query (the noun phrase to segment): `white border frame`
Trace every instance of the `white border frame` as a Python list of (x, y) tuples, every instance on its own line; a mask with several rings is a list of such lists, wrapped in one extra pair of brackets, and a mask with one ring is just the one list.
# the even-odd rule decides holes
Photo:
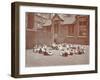
[[(19, 53), (19, 61), (20, 59), (19, 64), (20, 65), (19, 67), (20, 71), (19, 69), (19, 74), (33, 74), (48, 73), (63, 72), (71, 72), (80, 71), (84, 71), (95, 70), (95, 43), (94, 45), (95, 41), (95, 10), (78, 9), (72, 8), (61, 8), (49, 7), (45, 7), (29, 6), (20, 6), (19, 9), (20, 10), (19, 17), (20, 21), (19, 28), (20, 35), (19, 40), (20, 38), (19, 43), (20, 41), (19, 46), (20, 50)], [(89, 42), (90, 46), (89, 45), (90, 49), (90, 59), (89, 57), (90, 64), (88, 65), (75, 65), (63, 66), (59, 66), (53, 67), (55, 66), (45, 67), (33, 67), (29, 68), (31, 67), (27, 68), (25, 66), (25, 30), (26, 32), (25, 28), (26, 30), (25, 23), (25, 12), (39, 12), (43, 13), (41, 12), (46, 13), (62, 13), (66, 14), (64, 13), (69, 14), (77, 14), (90, 15), (90, 23), (89, 25), (91, 26), (90, 31), (90, 44)]]

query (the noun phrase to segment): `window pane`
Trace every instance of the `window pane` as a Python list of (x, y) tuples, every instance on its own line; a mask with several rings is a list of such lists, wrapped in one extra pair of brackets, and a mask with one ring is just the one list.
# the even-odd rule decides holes
[(68, 25), (68, 35), (70, 36), (74, 36), (74, 25), (70, 25), (69, 27)]

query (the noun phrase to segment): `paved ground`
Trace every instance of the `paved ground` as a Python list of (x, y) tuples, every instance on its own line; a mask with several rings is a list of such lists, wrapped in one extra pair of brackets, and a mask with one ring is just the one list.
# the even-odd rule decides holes
[(39, 66), (37, 67), (42, 66), (50, 66), (65, 65), (72, 65), (85, 64), (89, 64), (89, 49), (87, 46), (86, 53), (85, 54), (77, 55), (74, 54), (74, 55), (66, 57), (63, 57), (59, 55), (59, 51), (54, 51), (54, 55), (50, 56), (44, 56), (43, 54), (33, 53), (33, 50), (31, 49), (27, 49), (26, 52), (26, 67), (34, 67)]

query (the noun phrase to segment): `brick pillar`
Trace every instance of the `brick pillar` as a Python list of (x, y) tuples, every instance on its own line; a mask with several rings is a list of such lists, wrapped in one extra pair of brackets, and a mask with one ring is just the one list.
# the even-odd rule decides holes
[(26, 21), (27, 19), (26, 23), (27, 21), (26, 25), (27, 23), (27, 28), (30, 29), (32, 29), (34, 26), (34, 13), (26, 13)]

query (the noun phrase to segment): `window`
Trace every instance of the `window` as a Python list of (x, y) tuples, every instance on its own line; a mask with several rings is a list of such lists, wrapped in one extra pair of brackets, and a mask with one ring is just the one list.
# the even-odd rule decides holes
[(54, 24), (54, 33), (58, 33), (59, 29), (59, 21), (55, 21)]
[(88, 29), (89, 25), (88, 27), (88, 21), (79, 21), (79, 36), (87, 36), (88, 34)]
[(81, 21), (80, 20), (79, 25), (87, 25), (87, 21)]
[(89, 29), (89, 17), (87, 16), (81, 16), (79, 19), (79, 26), (78, 24), (79, 28), (79, 32), (78, 35), (81, 36), (88, 36), (88, 31), (89, 33), (88, 29), (89, 31), (88, 27)]
[(69, 25), (68, 28), (68, 35), (70, 36), (74, 36), (74, 25)]
[(79, 36), (87, 36), (88, 32), (88, 30), (86, 26), (79, 26)]

